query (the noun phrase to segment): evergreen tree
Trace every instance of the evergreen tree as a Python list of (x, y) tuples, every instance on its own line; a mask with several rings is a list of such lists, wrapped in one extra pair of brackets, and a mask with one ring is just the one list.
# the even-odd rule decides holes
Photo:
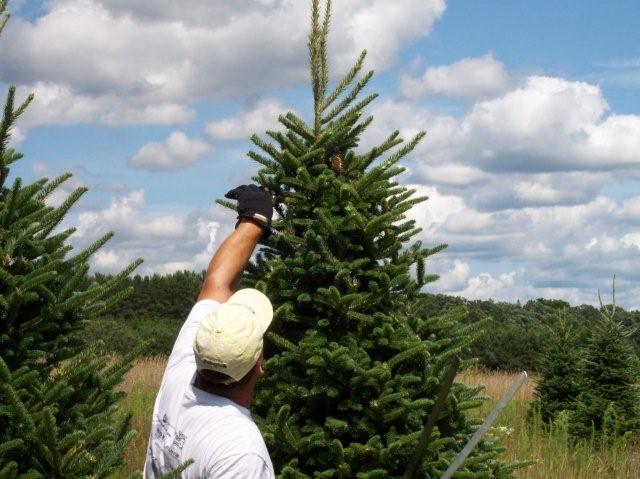
[[(18, 106), (15, 101), (15, 88), (9, 88), (0, 128), (0, 478), (51, 478), (108, 477), (122, 464), (122, 456), (131, 435), (128, 415), (115, 415), (120, 394), (114, 388), (128, 369), (131, 359), (127, 358), (113, 364), (86, 346), (77, 332), (86, 319), (107, 310), (128, 291), (120, 289), (120, 283), (140, 262), (135, 262), (106, 283), (79, 287), (85, 281), (89, 267), (87, 262), (91, 255), (109, 240), (110, 234), (99, 239), (75, 256), (67, 240), (74, 230), (61, 228), (60, 224), (69, 210), (85, 192), (85, 188), (77, 188), (57, 207), (46, 204), (49, 196), (72, 175), (66, 174), (52, 180), (43, 179), (24, 185), (20, 177), (6, 186), (12, 164), (22, 156), (9, 146), (10, 129), (31, 100), (31, 96)], [(7, 21), (7, 0), (0, 2), (0, 31)]]
[(539, 379), (536, 386), (535, 397), (530, 409), (530, 416), (539, 416), (546, 423), (553, 422), (560, 411), (573, 411), (580, 387), (579, 365), (582, 357), (579, 338), (576, 337), (576, 331), (567, 323), (566, 318), (562, 317), (555, 328), (550, 330), (548, 336), (548, 344), (543, 356)]
[(640, 397), (637, 384), (638, 370), (638, 359), (629, 340), (632, 331), (615, 319), (616, 308), (614, 294), (614, 304), (608, 307), (601, 305), (601, 320), (594, 325), (584, 352), (584, 358), (580, 372), (579, 383), (580, 393), (576, 401), (575, 410), (569, 419), (569, 432), (576, 439), (597, 437), (606, 443), (619, 436), (640, 431)]
[[(421, 133), (396, 151), (391, 151), (403, 142), (397, 131), (369, 151), (357, 152), (359, 137), (373, 119), (363, 116), (363, 110), (377, 95), (360, 96), (374, 73), (357, 78), (363, 66), (365, 52), (330, 93), (326, 51), (331, 2), (321, 16), (319, 0), (312, 1), (312, 29), (309, 39), (314, 115), (311, 125), (290, 112), (278, 118), (286, 130), (266, 132), (275, 142), (265, 141), (254, 135), (251, 140), (264, 152), (249, 152), (249, 156), (263, 166), (254, 180), (274, 192), (280, 217), (273, 224), (277, 233), (268, 237), (255, 262), (248, 268), (245, 283), (266, 292), (276, 307), (266, 355), (268, 373), (258, 388), (254, 406), (276, 468), (282, 478), (381, 478), (401, 476), (413, 454), (425, 419), (433, 404), (451, 358), (461, 353), (479, 334), (477, 323), (462, 329), (457, 322), (464, 311), (456, 310), (434, 318), (423, 317), (413, 305), (423, 285), (437, 278), (425, 272), (425, 259), (445, 247), (424, 248), (420, 242), (409, 242), (420, 230), (413, 220), (406, 220), (405, 213), (414, 205), (424, 200), (393, 180), (405, 169), (397, 163), (413, 150), (425, 133)], [(438, 478), (479, 424), (465, 416), (466, 410), (479, 405), (478, 390), (456, 384), (449, 394), (418, 472), (419, 477)], [(489, 440), (482, 442), (462, 468), (459, 477), (512, 477), (511, 468), (495, 460), (500, 448)]]

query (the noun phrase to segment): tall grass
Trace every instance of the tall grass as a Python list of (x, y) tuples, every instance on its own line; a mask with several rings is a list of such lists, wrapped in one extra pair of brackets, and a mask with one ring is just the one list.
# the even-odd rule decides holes
[[(527, 412), (535, 387), (535, 377), (528, 379), (509, 405), (501, 415), (490, 433), (501, 437), (506, 450), (500, 458), (505, 461), (534, 460), (535, 464), (517, 472), (519, 479), (627, 479), (640, 478), (640, 444), (621, 440), (607, 448), (600, 448), (598, 444), (586, 443), (576, 446), (568, 441), (566, 426), (561, 421), (552, 428), (544, 428), (539, 421), (530, 422), (527, 418)], [(131, 472), (141, 469), (144, 462), (154, 400), (164, 370), (165, 358), (151, 358), (138, 361), (125, 379), (121, 389), (127, 393), (123, 407), (133, 413), (133, 426), (138, 432), (127, 453), (127, 466), (118, 477), (127, 478)], [(485, 393), (490, 399), (476, 413), (484, 417), (515, 378), (515, 374), (500, 372), (467, 371), (459, 375), (457, 380), (471, 386), (482, 384), (485, 388)]]
[(137, 433), (127, 451), (125, 458), (127, 465), (117, 477), (122, 478), (127, 478), (134, 472), (142, 469), (145, 460), (147, 443), (151, 425), (152, 414), (156, 393), (160, 385), (166, 362), (166, 358), (155, 357), (138, 360), (126, 376), (120, 387), (127, 395), (123, 403), (123, 409), (133, 413), (132, 426)]
[[(506, 450), (501, 457), (507, 462), (519, 460), (533, 460), (536, 464), (518, 471), (518, 478), (525, 479), (627, 479), (640, 478), (640, 444), (631, 441), (619, 440), (609, 447), (602, 447), (596, 442), (586, 442), (575, 446), (569, 440), (566, 422), (561, 420), (551, 427), (544, 427), (541, 421), (537, 418), (530, 422), (527, 415), (530, 402), (533, 398), (536, 378), (530, 377), (500, 416), (491, 432), (501, 437)], [(484, 417), (515, 378), (515, 374), (500, 372), (467, 371), (459, 376), (458, 380), (472, 386), (481, 384), (485, 385), (485, 394), (491, 398), (477, 411)]]

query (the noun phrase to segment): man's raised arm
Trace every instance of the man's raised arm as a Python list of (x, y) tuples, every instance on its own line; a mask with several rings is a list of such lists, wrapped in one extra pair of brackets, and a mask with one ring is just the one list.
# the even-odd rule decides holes
[(272, 214), (272, 201), (271, 194), (254, 185), (244, 185), (228, 192), (225, 196), (238, 201), (238, 221), (235, 231), (228, 236), (215, 253), (208, 267), (202, 288), (197, 300), (212, 299), (221, 303), (225, 302), (233, 293), (248, 261), (261, 237), (270, 226)]

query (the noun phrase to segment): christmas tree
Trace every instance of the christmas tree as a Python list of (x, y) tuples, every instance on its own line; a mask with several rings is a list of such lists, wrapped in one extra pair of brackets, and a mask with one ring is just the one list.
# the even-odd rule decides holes
[(580, 393), (576, 400), (575, 409), (569, 418), (569, 432), (576, 439), (600, 439), (604, 444), (622, 435), (640, 432), (640, 397), (637, 386), (638, 368), (638, 359), (628, 338), (633, 332), (615, 319), (615, 286), (612, 306), (604, 306), (601, 301), (601, 321), (595, 324), (586, 345), (578, 378)]
[(561, 317), (548, 336), (548, 344), (543, 356), (539, 379), (536, 385), (535, 398), (531, 405), (530, 416), (534, 417), (539, 416), (544, 423), (549, 423), (554, 421), (558, 413), (562, 411), (572, 411), (575, 406), (575, 402), (579, 393), (580, 381), (579, 365), (582, 357), (580, 339), (576, 337), (577, 331), (570, 326), (565, 317)]
[[(274, 193), (279, 217), (274, 223), (274, 230), (245, 276), (245, 284), (265, 291), (275, 306), (274, 320), (266, 348), (268, 374), (258, 387), (254, 408), (277, 470), (282, 478), (374, 478), (401, 477), (414, 452), (422, 427), (436, 399), (437, 391), (451, 360), (480, 335), (477, 324), (461, 328), (457, 322), (463, 311), (452, 311), (440, 317), (426, 318), (413, 305), (423, 286), (438, 277), (425, 273), (425, 260), (446, 245), (426, 248), (418, 241), (410, 241), (421, 229), (405, 216), (412, 206), (425, 200), (394, 180), (405, 169), (397, 163), (413, 150), (425, 133), (421, 133), (404, 145), (397, 130), (370, 151), (357, 152), (360, 135), (373, 120), (362, 112), (376, 97), (375, 93), (361, 96), (374, 72), (359, 77), (366, 56), (364, 51), (347, 75), (329, 92), (327, 45), (331, 2), (321, 15), (319, 0), (312, 1), (312, 27), (309, 39), (314, 115), (310, 124), (290, 112), (278, 118), (285, 131), (268, 131), (270, 142), (253, 135), (252, 140), (262, 151), (248, 154), (262, 166), (254, 180)], [(417, 477), (439, 478), (479, 423), (466, 417), (466, 411), (479, 405), (478, 390), (455, 384), (438, 419), (424, 459), (418, 467)], [(512, 467), (495, 460), (500, 449), (491, 439), (481, 443), (459, 472), (459, 477), (512, 477)]]
[[(16, 177), (9, 187), (10, 166), (23, 156), (8, 146), (13, 124), (31, 101), (32, 95), (18, 105), (15, 98), (15, 88), (9, 88), (0, 127), (0, 316), (0, 478), (54, 478), (107, 477), (121, 465), (123, 453), (132, 434), (128, 415), (116, 413), (121, 394), (114, 389), (130, 366), (130, 356), (114, 363), (83, 343), (79, 332), (87, 319), (106, 311), (128, 291), (120, 289), (120, 283), (140, 262), (136, 261), (104, 284), (91, 283), (87, 278), (89, 257), (109, 240), (110, 234), (100, 238), (83, 251), (73, 255), (68, 240), (75, 229), (62, 227), (61, 223), (70, 209), (86, 191), (86, 187), (76, 189), (58, 206), (51, 205), (47, 199), (72, 175), (66, 174), (52, 180), (42, 179), (28, 185)], [(0, 32), (8, 19), (7, 0), (0, 2)]]

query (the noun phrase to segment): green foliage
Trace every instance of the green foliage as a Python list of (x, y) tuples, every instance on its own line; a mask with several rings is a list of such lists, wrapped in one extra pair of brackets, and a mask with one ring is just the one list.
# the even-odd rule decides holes
[[(527, 302), (524, 306), (503, 302), (472, 300), (451, 296), (427, 294), (419, 299), (416, 307), (423, 316), (437, 316), (457, 307), (464, 307), (468, 312), (461, 320), (465, 325), (482, 321), (484, 330), (488, 332), (472, 343), (462, 357), (466, 359), (477, 358), (478, 364), (487, 369), (519, 371), (541, 371), (550, 336), (559, 333), (558, 311), (562, 312), (566, 327), (572, 329), (580, 347), (584, 347), (584, 342), (593, 324), (600, 320), (600, 314), (597, 308), (587, 305), (572, 307), (560, 300), (538, 299)], [(144, 355), (169, 354), (178, 331), (194, 302), (202, 283), (202, 273), (183, 271), (171, 274), (128, 278), (123, 281), (123, 289), (131, 289), (131, 293), (103, 316), (90, 320), (81, 334), (90, 339), (104, 341), (111, 351), (124, 354), (143, 344), (148, 345), (142, 350)], [(615, 316), (623, 325), (637, 324), (640, 320), (640, 311), (625, 311), (618, 307)], [(640, 334), (636, 331), (630, 336), (636, 351), (640, 350)], [(96, 274), (95, 281), (104, 282), (110, 277)]]
[(547, 338), (548, 343), (543, 358), (539, 379), (536, 386), (535, 397), (530, 410), (530, 416), (538, 415), (543, 422), (548, 424), (554, 421), (562, 411), (568, 412), (573, 410), (580, 386), (581, 340), (574, 329), (569, 326), (563, 317), (555, 329), (550, 329)]
[(622, 435), (640, 432), (640, 397), (637, 384), (638, 370), (638, 358), (634, 353), (629, 341), (630, 331), (614, 318), (615, 304), (610, 308), (602, 307), (602, 316), (589, 338), (583, 354), (584, 358), (580, 369), (579, 384), (579, 391), (574, 410), (570, 417), (570, 434), (575, 438), (590, 438), (595, 436), (607, 442)]
[[(187, 271), (182, 271), (162, 276), (156, 274), (142, 277), (138, 275), (122, 280), (122, 290), (130, 290), (130, 294), (123, 300), (107, 311), (102, 316), (91, 319), (80, 333), (88, 341), (101, 343), (103, 351), (110, 353), (126, 354), (132, 350), (137, 349), (144, 355), (169, 355), (181, 326), (194, 303), (202, 284), (204, 274)], [(108, 282), (112, 277), (98, 274), (93, 278), (100, 284)]]
[(637, 387), (638, 359), (629, 340), (632, 332), (615, 318), (616, 309), (615, 303), (610, 307), (601, 306), (600, 317), (589, 324), (589, 329), (579, 333), (567, 323), (564, 315), (555, 331), (549, 335), (549, 345), (544, 356), (543, 365), (529, 416), (541, 420), (548, 425), (565, 424), (568, 438), (572, 441), (586, 440), (603, 445), (614, 443), (619, 437), (640, 432), (640, 398)]
[[(465, 309), (457, 309), (430, 318), (413, 307), (422, 285), (436, 278), (425, 274), (425, 260), (445, 246), (428, 249), (410, 239), (421, 230), (404, 215), (414, 204), (423, 200), (393, 180), (405, 169), (396, 164), (418, 144), (423, 132), (393, 152), (393, 147), (402, 143), (397, 132), (371, 151), (357, 152), (359, 137), (372, 120), (363, 116), (363, 108), (376, 97), (370, 93), (360, 100), (372, 73), (359, 77), (365, 54), (329, 95), (326, 51), (330, 6), (329, 1), (321, 19), (319, 0), (314, 0), (312, 12), (312, 29), (309, 41), (315, 116), (311, 126), (291, 113), (279, 117), (285, 131), (266, 132), (273, 144), (255, 136), (251, 139), (262, 152), (248, 154), (263, 166), (254, 179), (284, 200), (276, 207), (281, 216), (272, 224), (278, 232), (270, 237), (248, 270), (243, 282), (264, 291), (274, 303), (275, 313), (267, 351), (267, 374), (258, 388), (254, 408), (280, 478), (376, 478), (401, 476), (415, 449), (419, 435), (451, 358), (464, 352), (481, 333), (481, 323), (459, 326)], [(473, 432), (477, 423), (466, 416), (466, 411), (481, 404), (478, 391), (457, 383), (451, 390), (418, 473), (419, 477), (439, 477)], [(493, 440), (484, 441), (476, 450), (459, 473), (460, 477), (512, 477), (511, 468), (495, 460), (500, 449)], [(411, 276), (415, 267), (420, 278)]]
[[(69, 257), (71, 247), (65, 242), (73, 231), (60, 229), (61, 221), (86, 190), (79, 188), (57, 207), (45, 203), (46, 198), (69, 178), (68, 174), (51, 181), (44, 179), (25, 185), (17, 177), (10, 186), (5, 186), (11, 164), (22, 157), (8, 146), (11, 129), (16, 119), (31, 100), (32, 95), (17, 107), (15, 103), (15, 89), (10, 87), (0, 127), (0, 478), (53, 478), (108, 477), (121, 465), (123, 453), (132, 435), (127, 414), (116, 422), (115, 414), (120, 396), (114, 389), (130, 366), (132, 355), (115, 364), (108, 364), (106, 357), (87, 347), (80, 335), (76, 334), (91, 315), (99, 313), (108, 306), (123, 277), (140, 263), (135, 262), (112, 281), (102, 284), (86, 281), (87, 257)], [(0, 2), (0, 15), (4, 15), (7, 2)]]
[(91, 343), (96, 343), (98, 350), (106, 354), (126, 354), (133, 350), (138, 350), (141, 356), (147, 356), (168, 355), (171, 351), (186, 315), (179, 318), (170, 319), (162, 318), (142, 318), (126, 319), (108, 316), (91, 319), (86, 326), (79, 334), (83, 336), (85, 340)]
[[(529, 301), (524, 305), (488, 300), (468, 300), (458, 297), (429, 294), (420, 300), (420, 310), (427, 315), (441, 314), (452, 307), (462, 306), (469, 310), (464, 323), (485, 322), (487, 334), (470, 346), (469, 357), (477, 358), (480, 365), (490, 370), (539, 371), (543, 366), (544, 356), (549, 344), (549, 334), (555, 334), (560, 326), (557, 315), (562, 314), (565, 327), (573, 331), (579, 347), (584, 347), (585, 341), (593, 327), (601, 321), (601, 314), (597, 308), (589, 305), (571, 306), (565, 301), (541, 298)], [(626, 326), (637, 325), (640, 321), (640, 311), (626, 311), (618, 307), (616, 311), (616, 317), (620, 323)], [(636, 352), (640, 352), (640, 333), (634, 329), (630, 338)]]
[(555, 310), (545, 309), (544, 313), (536, 313), (529, 307), (537, 303), (532, 302), (523, 308), (517, 304), (490, 301), (471, 300), (441, 295), (427, 295), (419, 301), (424, 314), (440, 314), (451, 307), (460, 306), (466, 307), (469, 313), (464, 320), (466, 323), (485, 322), (485, 330), (489, 333), (484, 335), (470, 347), (470, 356), (478, 359), (479, 364), (488, 369), (497, 369), (517, 371), (534, 371), (538, 369), (540, 357), (546, 343), (547, 328), (556, 316)]
[[(136, 275), (123, 281), (123, 286), (132, 289), (131, 295), (105, 313), (109, 316), (121, 318), (126, 320), (147, 319), (177, 319), (183, 322), (194, 303), (203, 282), (203, 274), (190, 271), (181, 271), (162, 276), (157, 274), (146, 276)], [(110, 276), (96, 275), (96, 281), (102, 283), (109, 280)]]

